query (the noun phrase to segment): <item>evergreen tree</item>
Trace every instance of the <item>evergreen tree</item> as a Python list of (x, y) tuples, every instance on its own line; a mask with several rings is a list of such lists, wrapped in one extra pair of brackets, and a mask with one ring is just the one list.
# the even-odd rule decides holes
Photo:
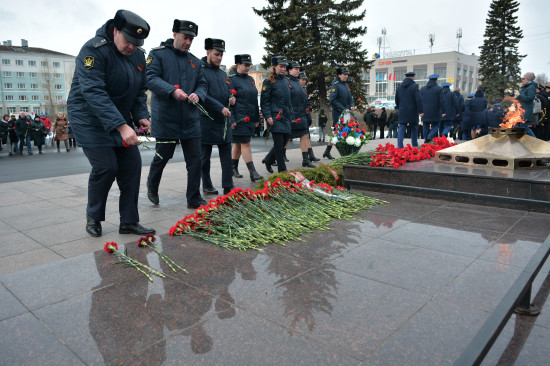
[(308, 91), (312, 108), (323, 108), (327, 114), (329, 110), (327, 94), (331, 83), (336, 74), (335, 69), (339, 66), (347, 66), (354, 81), (349, 82), (355, 102), (359, 97), (364, 101), (366, 92), (362, 79), (362, 74), (370, 68), (372, 61), (368, 61), (368, 53), (366, 49), (362, 49), (362, 44), (358, 38), (366, 34), (366, 27), (353, 25), (363, 20), (365, 16), (365, 11), (355, 15), (356, 10), (362, 5), (363, 0), (344, 0), (336, 3), (332, 0), (269, 0), (267, 6), (261, 9), (253, 9), (256, 14), (264, 18), (268, 26), (259, 33), (266, 39), (265, 48), (267, 54), (263, 58), (265, 67), (271, 71), (271, 57), (277, 55), (285, 55), (289, 61), (298, 61), (308, 76)]
[(494, 0), (492, 1), (486, 22), (485, 37), (484, 42), (481, 48), (479, 73), (482, 75), (482, 83), (481, 87), (484, 91), (489, 102), (493, 102), (501, 100), (507, 94), (513, 96), (521, 81), (519, 64), (526, 55), (519, 55), (518, 48), (518, 44), (521, 38), (523, 38), (522, 31), (517, 25), (517, 18), (516, 13), (520, 4), (515, 0)]

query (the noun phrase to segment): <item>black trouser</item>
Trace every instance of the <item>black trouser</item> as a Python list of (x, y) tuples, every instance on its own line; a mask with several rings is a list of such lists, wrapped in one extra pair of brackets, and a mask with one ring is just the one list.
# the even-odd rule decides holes
[[(233, 188), (232, 167), (231, 143), (217, 145), (221, 164), (222, 176), (222, 188)], [(203, 189), (213, 187), (210, 175), (211, 155), (213, 145), (202, 144), (201, 149), (201, 173), (203, 185)]]
[[(186, 196), (188, 204), (194, 204), (199, 203), (202, 199), (200, 192), (201, 166), (201, 138), (191, 138), (193, 139), (180, 140), (188, 174), (187, 179), (187, 187)], [(176, 143), (156, 143), (155, 150), (162, 158), (156, 155), (151, 163), (147, 184), (149, 191), (156, 193), (158, 192), (163, 170), (168, 162), (173, 156), (177, 144)], [(157, 141), (163, 141), (159, 139)]]
[(104, 221), (106, 204), (109, 191), (115, 179), (120, 190), (119, 204), (120, 224), (129, 224), (139, 222), (138, 208), (137, 208), (140, 184), (141, 170), (141, 156), (137, 146), (131, 146), (127, 148), (123, 147), (99, 147), (95, 148), (87, 147), (82, 148), (92, 167), (88, 184), (88, 195), (87, 214), (92, 218), (99, 221)]
[(269, 152), (264, 159), (265, 163), (271, 165), (276, 158), (278, 168), (278, 172), (283, 172), (287, 170), (286, 165), (284, 159), (284, 147), (287, 141), (289, 140), (290, 136), (289, 134), (277, 133), (271, 132), (274, 143), (274, 146)]

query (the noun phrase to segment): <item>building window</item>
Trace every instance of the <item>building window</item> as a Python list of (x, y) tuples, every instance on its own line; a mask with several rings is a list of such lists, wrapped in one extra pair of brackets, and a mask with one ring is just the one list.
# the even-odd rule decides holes
[(10, 78), (8, 77), (12, 77), (11, 72), (7, 71), (3, 71), (3, 77)]
[(20, 110), (22, 112), (27, 113), (29, 112), (29, 108), (27, 107), (21, 107)]
[(23, 66), (23, 60), (16, 60), (16, 65), (19, 66)]
[(32, 95), (31, 98), (32, 101), (38, 101), (40, 100), (38, 95)]
[(36, 84), (32, 83), (34, 84), (30, 84), (30, 89), (38, 89), (38, 84)]
[(14, 99), (13, 95), (6, 95), (5, 98), (6, 101), (13, 101)]
[(427, 79), (427, 68), (414, 68), (413, 70), (415, 73), (415, 80), (420, 80)]
[(447, 77), (446, 72), (447, 68), (446, 66), (443, 66), (439, 67), (434, 67), (434, 72), (435, 74), (439, 74), (440, 78), (444, 79), (445, 78)]
[(42, 78), (47, 79), (49, 78), (49, 74), (47, 73), (41, 73)]
[(12, 83), (5, 83), (4, 86), (5, 89), (13, 89), (13, 87)]
[(397, 81), (403, 81), (405, 77), (406, 69), (401, 69), (403, 70), (395, 70), (395, 76), (394, 80)]
[(19, 101), (27, 101), (27, 96), (25, 95), (20, 95), (19, 97)]
[(62, 85), (60, 84), (55, 84), (55, 89), (58, 90), (62, 90)]
[(28, 62), (28, 66), (36, 66), (36, 61), (32, 60), (29, 60)]
[(7, 110), (8, 114), (15, 114), (16, 112), (16, 107), (8, 107)]
[(41, 108), (39, 107), (33, 107), (33, 112), (36, 114), (40, 114), (41, 110)]
[(44, 101), (50, 101), (50, 97), (47, 95), (44, 96)]
[(18, 83), (18, 89), (25, 89), (26, 87), (24, 83)]
[(41, 61), (41, 63), (40, 63), (42, 67), (47, 67), (48, 65), (47, 61)]
[(16, 77), (19, 78), (23, 78), (24, 76), (24, 72), (16, 72)]
[(61, 78), (61, 74), (59, 73), (55, 73), (54, 76), (56, 78)]
[(474, 91), (473, 87), (473, 83), (470, 82), (469, 85), (469, 89), (470, 93), (473, 93)]
[(470, 71), (469, 73), (469, 77), (472, 78), (473, 78), (473, 71)]
[(2, 65), (10, 65), (10, 60), (8, 59), (2, 59)]
[(461, 74), (461, 68), (459, 65), (457, 68), (457, 76), (460, 76)]
[(59, 95), (56, 96), (56, 101), (62, 101), (63, 100), (63, 96)]
[(34, 72), (31, 72), (30, 75), (31, 78), (36, 78), (38, 77), (38, 73)]
[(60, 62), (53, 62), (52, 65), (53, 63), (53, 67), (60, 67)]

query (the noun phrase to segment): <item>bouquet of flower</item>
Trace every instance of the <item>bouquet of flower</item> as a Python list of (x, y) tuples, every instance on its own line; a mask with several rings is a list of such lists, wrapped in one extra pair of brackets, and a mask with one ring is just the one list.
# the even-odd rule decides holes
[[(369, 141), (370, 133), (367, 133), (365, 129), (362, 129), (360, 124), (356, 120), (353, 111), (349, 110), (345, 110), (341, 115), (337, 124), (333, 129), (333, 133), (328, 135), (331, 137), (331, 142), (335, 145), (341, 155), (344, 156), (356, 153)], [(345, 117), (349, 115), (349, 119)]]

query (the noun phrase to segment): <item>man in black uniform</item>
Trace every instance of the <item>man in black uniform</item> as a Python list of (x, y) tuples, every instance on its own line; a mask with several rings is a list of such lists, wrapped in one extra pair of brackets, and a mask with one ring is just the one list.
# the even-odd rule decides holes
[(120, 217), (119, 233), (124, 234), (132, 233), (140, 235), (155, 233), (154, 229), (145, 228), (139, 224), (139, 216), (137, 206), (140, 185), (141, 167), (141, 157), (137, 146), (139, 142), (135, 130), (136, 124), (147, 131), (150, 125), (145, 93), (146, 89), (145, 58), (141, 50), (136, 52), (148, 35), (150, 28), (147, 22), (135, 13), (125, 10), (119, 10), (114, 17), (97, 30), (95, 37), (85, 43), (76, 59), (76, 66), (68, 101), (68, 111), (75, 137), (92, 166), (88, 187), (87, 223), (86, 230), (90, 235), (98, 237), (102, 234), (101, 221), (105, 220), (105, 208), (109, 190), (116, 178), (120, 191), (119, 205)]
[(205, 100), (207, 89), (207, 83), (202, 72), (201, 61), (189, 52), (192, 43), (198, 32), (198, 27), (194, 22), (175, 19), (172, 28), (174, 38), (166, 41), (151, 51), (147, 60), (148, 64), (147, 73), (148, 80), (147, 86), (152, 92), (151, 106), (152, 114), (152, 136), (156, 138), (158, 142), (165, 142), (156, 144), (156, 151), (162, 158), (156, 155), (152, 161), (147, 182), (148, 192), (148, 197), (153, 204), (159, 204), (158, 191), (164, 167), (173, 156), (176, 145), (175, 139), (180, 141), (185, 159), (187, 172), (187, 188), (186, 195), (188, 208), (196, 208), (207, 203), (200, 194), (201, 167), (201, 132), (199, 116), (199, 109), (195, 104)]

